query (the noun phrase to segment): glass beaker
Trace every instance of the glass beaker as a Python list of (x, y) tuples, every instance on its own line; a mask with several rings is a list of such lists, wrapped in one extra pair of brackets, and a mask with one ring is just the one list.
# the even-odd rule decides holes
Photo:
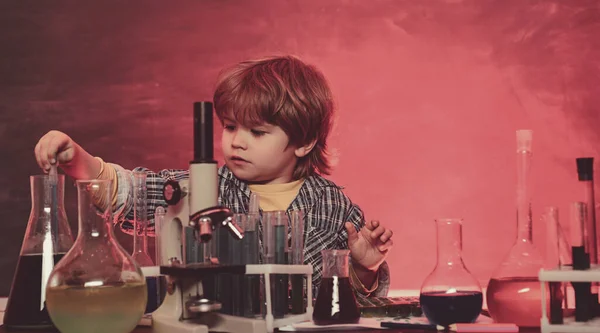
[(54, 179), (45, 175), (30, 176), (30, 182), (32, 206), (16, 270), (14, 276), (4, 316), (4, 325), (9, 329), (45, 329), (53, 326), (47, 312), (45, 301), (45, 290), (48, 279), (54, 266), (73, 245), (73, 238), (64, 208), (64, 175), (57, 175)]
[(508, 254), (493, 274), (489, 282), (486, 294), (487, 303), (490, 314), (495, 322), (506, 323), (513, 323), (520, 327), (539, 327), (541, 315), (541, 287), (538, 277), (539, 270), (543, 267), (544, 261), (532, 241), (532, 223), (530, 182), (530, 168), (532, 156), (531, 142), (532, 138), (532, 130), (518, 130), (517, 136), (517, 237)]
[(133, 330), (142, 316), (147, 303), (147, 292), (145, 280), (139, 267), (121, 246), (115, 238), (112, 230), (110, 196), (111, 181), (106, 180), (77, 181), (78, 197), (79, 232), (76, 241), (71, 249), (54, 269), (50, 277), (46, 291), (48, 312), (55, 326), (63, 333), (82, 333), (101, 332), (126, 333)]
[(462, 219), (436, 219), (437, 261), (435, 268), (427, 277), (423, 283), (420, 293), (420, 301), (423, 312), (432, 324), (446, 326), (455, 323), (470, 323), (476, 320), (482, 310), (483, 297), (480, 285), (466, 267), (462, 259)]
[(349, 250), (322, 250), (323, 269), (322, 278), (314, 308), (313, 316), (313, 320), (316, 325), (348, 324), (357, 323), (360, 318), (360, 314), (354, 293), (349, 278)]

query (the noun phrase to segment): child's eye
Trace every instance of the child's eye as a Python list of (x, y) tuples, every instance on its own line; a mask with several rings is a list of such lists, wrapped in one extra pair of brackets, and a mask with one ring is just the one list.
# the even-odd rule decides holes
[(235, 126), (230, 124), (225, 124), (224, 127), (224, 129), (228, 131), (232, 131), (235, 130)]
[(257, 129), (252, 129), (251, 131), (254, 136), (261, 136), (267, 133), (265, 132), (267, 131), (255, 130)]

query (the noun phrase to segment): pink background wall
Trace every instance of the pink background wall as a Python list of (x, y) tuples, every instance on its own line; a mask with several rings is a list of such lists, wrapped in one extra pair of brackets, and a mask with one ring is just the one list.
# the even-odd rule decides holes
[[(32, 154), (35, 143), (50, 128), (65, 131), (92, 153), (130, 168), (141, 165), (153, 168), (186, 167), (191, 155), (192, 102), (210, 99), (218, 70), (243, 59), (290, 52), (321, 68), (330, 81), (339, 109), (336, 128), (330, 142), (340, 160), (331, 179), (346, 187), (346, 193), (365, 210), (367, 218), (379, 219), (393, 229), (395, 245), (389, 256), (394, 289), (417, 289), (435, 264), (435, 217), (464, 217), (464, 261), (484, 286), (515, 238), (515, 129), (534, 129), (534, 240), (543, 253), (544, 227), (538, 218), (545, 205), (559, 205), (563, 224), (567, 225), (567, 203), (579, 198), (574, 157), (586, 155), (598, 157), (600, 139), (598, 105), (600, 101), (600, 8), (597, 1), (459, 1), (337, 1), (149, 1), (46, 2), (18, 1), (0, 2), (0, 134), (3, 162), (0, 166), (0, 233), (4, 235), (0, 247), (0, 293), (7, 295), (30, 208), (28, 175), (39, 173)], [(75, 188), (68, 186), (69, 218), (76, 227)]]

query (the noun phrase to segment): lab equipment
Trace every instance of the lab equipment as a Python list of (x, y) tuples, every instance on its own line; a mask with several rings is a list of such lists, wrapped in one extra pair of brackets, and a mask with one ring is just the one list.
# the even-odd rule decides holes
[(359, 322), (360, 314), (355, 296), (349, 278), (349, 250), (332, 250), (328, 249), (321, 251), (323, 263), (323, 267), (322, 278), (318, 293), (313, 315), (313, 320), (316, 325), (351, 324)]
[[(263, 236), (263, 243), (265, 263), (270, 263), (280, 265), (284, 265), (288, 264), (289, 251), (287, 233), (288, 235), (288, 218), (285, 211), (272, 211), (264, 213)], [(288, 311), (288, 275), (284, 274), (277, 274), (272, 277), (273, 309), (274, 318), (282, 318)]]
[(520, 327), (540, 327), (541, 310), (539, 306), (541, 294), (538, 278), (538, 272), (543, 266), (543, 260), (533, 243), (532, 232), (530, 169), (532, 157), (532, 130), (517, 130), (517, 189), (516, 193), (517, 211), (517, 237), (508, 254), (492, 275), (488, 285), (486, 296), (488, 308), (491, 316), (495, 322), (506, 323), (514, 323)]
[[(593, 167), (594, 159), (591, 157), (576, 158), (578, 179), (583, 193), (583, 201), (587, 207), (586, 214), (586, 220), (584, 232), (587, 246), (585, 251), (589, 254), (590, 265), (598, 265), (598, 251), (597, 242), (598, 232), (596, 224), (596, 218), (594, 184), (594, 172)], [(593, 283), (591, 294), (591, 316), (594, 317), (600, 315), (600, 305), (598, 297), (600, 286), (598, 283)]]
[(18, 261), (4, 315), (4, 326), (10, 329), (44, 329), (53, 327), (47, 309), (45, 289), (50, 275), (54, 267), (71, 247), (73, 243), (72, 235), (64, 208), (64, 192), (65, 176), (56, 174), (54, 169), (53, 175), (35, 175), (30, 177), (30, 188), (32, 205)]
[[(48, 312), (53, 322), (61, 333), (81, 333), (102, 332), (125, 333), (132, 331), (142, 316), (147, 302), (147, 292), (145, 280), (138, 265), (120, 245), (113, 234), (110, 199), (111, 180), (78, 180), (77, 184), (78, 196), (78, 235), (71, 249), (55, 267), (50, 275), (46, 292)], [(108, 205), (102, 202), (108, 200)]]
[[(544, 223), (546, 227), (546, 252), (544, 269), (551, 269), (559, 268), (571, 263), (570, 256), (570, 252), (564, 253), (571, 248), (564, 243), (566, 243), (558, 217), (558, 209), (555, 207), (547, 207), (544, 212), (543, 217)], [(563, 323), (563, 311), (568, 309), (567, 294), (567, 284), (559, 282), (550, 282), (549, 287), (551, 295), (550, 300), (550, 322), (553, 324), (559, 324)]]
[(140, 267), (144, 267), (153, 266), (153, 262), (148, 252), (148, 237), (147, 233), (148, 229), (147, 206), (147, 193), (146, 180), (147, 176), (145, 172), (141, 171), (133, 171), (133, 195), (134, 217), (134, 227), (133, 248), (132, 257)]
[[(302, 265), (304, 262), (304, 216), (302, 211), (298, 210), (290, 211), (291, 244), (289, 263), (296, 265)], [(305, 310), (304, 279), (302, 275), (293, 275), (290, 277), (291, 281), (291, 302), (290, 311), (294, 314), (302, 314)]]
[[(260, 220), (260, 216), (258, 212), (258, 205), (255, 210), (250, 209), (248, 216), (246, 218), (246, 222), (243, 227), (244, 231), (244, 236), (242, 240), (243, 256), (243, 261), (245, 265), (259, 265), (259, 233), (258, 228)], [(243, 315), (250, 318), (261, 317), (261, 302), (264, 303), (264, 297), (261, 297), (261, 287), (260, 276), (254, 275), (247, 275), (243, 277)], [(253, 193), (250, 199), (250, 208), (253, 202), (257, 202), (258, 196)]]
[(466, 267), (462, 258), (462, 220), (455, 218), (436, 219), (437, 257), (437, 262), (434, 269), (423, 282), (420, 293), (421, 309), (431, 324), (446, 326), (455, 323), (470, 323), (476, 320), (482, 310), (483, 297), (480, 285)]
[[(161, 232), (161, 243), (160, 250), (161, 262), (169, 263), (160, 267), (160, 273), (167, 276), (167, 294), (161, 306), (152, 313), (152, 330), (157, 333), (203, 333), (211, 331), (245, 333), (272, 332), (276, 328), (307, 320), (312, 316), (312, 303), (307, 306), (306, 313), (274, 319), (271, 295), (271, 276), (278, 274), (299, 274), (307, 276), (307, 295), (312, 298), (311, 289), (312, 265), (247, 265), (223, 264), (220, 250), (224, 249), (221, 239), (240, 240), (245, 238), (245, 230), (235, 223), (232, 210), (218, 205), (218, 184), (217, 165), (213, 158), (212, 103), (206, 102), (194, 103), (194, 159), (189, 163), (190, 179), (166, 182), (162, 191), (168, 206)], [(210, 295), (219, 274), (226, 274), (264, 277), (264, 300), (266, 304), (264, 315), (252, 318), (222, 313), (222, 305), (218, 300), (218, 295)], [(195, 249), (202, 249), (202, 256), (194, 254)], [(223, 231), (229, 236), (219, 235)], [(197, 261), (191, 260), (194, 255)]]

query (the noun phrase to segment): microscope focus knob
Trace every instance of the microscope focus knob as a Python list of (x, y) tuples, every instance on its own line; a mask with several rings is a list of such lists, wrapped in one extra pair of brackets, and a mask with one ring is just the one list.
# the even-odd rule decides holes
[(167, 204), (172, 206), (177, 204), (187, 193), (184, 188), (183, 190), (180, 185), (177, 181), (169, 180), (164, 183), (163, 189), (163, 196)]

